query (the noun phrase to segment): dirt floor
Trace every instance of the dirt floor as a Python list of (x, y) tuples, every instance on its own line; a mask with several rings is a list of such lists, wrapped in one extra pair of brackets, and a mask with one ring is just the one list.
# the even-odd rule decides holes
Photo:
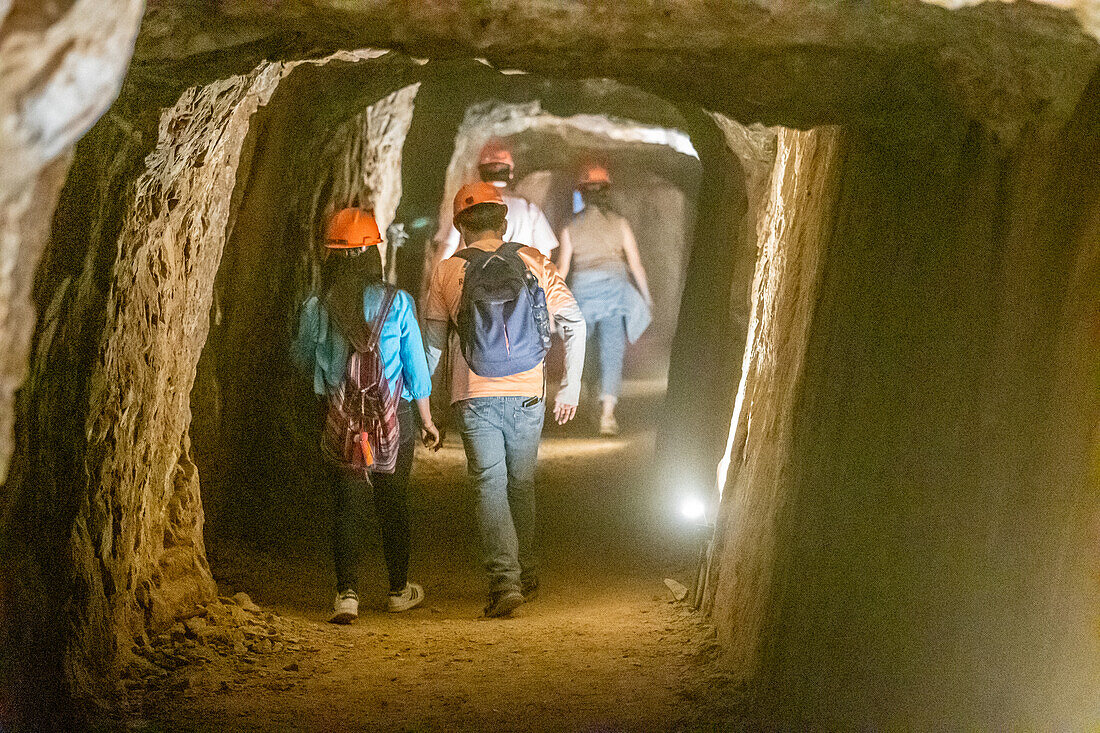
[(620, 410), (625, 435), (616, 439), (598, 439), (590, 421), (580, 420), (564, 429), (548, 427), (540, 455), (539, 507), (544, 561), (541, 596), (506, 619), (482, 618), (487, 584), (477, 564), (477, 543), (471, 499), (464, 482), (464, 455), (455, 435), (438, 454), (419, 454), (413, 474), (413, 557), (409, 576), (427, 589), (424, 606), (399, 615), (383, 612), (384, 570), (378, 545), (368, 552), (361, 583), (361, 616), (351, 627), (326, 624), (334, 592), (328, 546), (294, 556), (269, 557), (247, 547), (220, 544), (214, 569), (224, 593), (247, 592), (260, 608), (229, 597), (155, 641), (146, 654), (147, 666), (123, 683), (131, 698), (130, 730), (336, 731), (351, 730), (440, 731), (652, 731), (720, 728), (730, 695), (714, 665), (715, 648), (710, 630), (684, 604), (673, 602), (666, 577), (690, 585), (699, 546), (688, 530), (671, 519), (666, 495), (651, 485), (646, 460), (652, 453), (654, 433), (649, 427), (661, 396), (658, 386), (634, 383)]

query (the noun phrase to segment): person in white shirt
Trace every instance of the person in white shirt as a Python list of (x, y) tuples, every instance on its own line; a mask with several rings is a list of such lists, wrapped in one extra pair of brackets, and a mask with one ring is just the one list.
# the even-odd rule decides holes
[[(504, 242), (514, 242), (532, 247), (548, 258), (559, 243), (549, 222), (539, 206), (518, 195), (508, 191), (514, 175), (514, 161), (510, 150), (499, 141), (491, 141), (483, 147), (479, 156), (478, 168), (481, 179), (498, 187), (507, 209), (506, 219), (507, 227), (504, 238)], [(441, 240), (437, 253), (436, 263), (449, 258), (457, 251), (461, 243), (459, 231), (452, 224), (445, 238)]]

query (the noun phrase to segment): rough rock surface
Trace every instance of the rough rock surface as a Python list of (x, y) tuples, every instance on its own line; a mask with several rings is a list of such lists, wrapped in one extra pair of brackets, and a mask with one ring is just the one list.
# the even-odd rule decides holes
[(121, 672), (117, 687), (120, 702), (98, 723), (136, 727), (149, 718), (165, 715), (167, 701), (180, 698), (192, 700), (199, 696), (229, 693), (241, 689), (251, 681), (261, 685), (270, 693), (282, 693), (304, 683), (317, 664), (312, 658), (325, 642), (325, 631), (313, 625), (265, 611), (242, 592), (231, 597), (219, 597), (189, 610), (188, 615), (164, 631), (150, 637), (135, 648), (135, 652)]
[[(146, 132), (122, 118), (109, 120), (97, 139), (106, 140), (103, 182), (115, 191), (96, 189), (86, 233), (68, 242), (63, 229), (41, 284), (47, 304), (41, 316), (32, 375), (25, 391), (24, 451), (7, 508), (6, 546), (26, 549), (7, 577), (13, 614), (5, 623), (6, 640), (38, 651), (15, 651), (24, 668), (14, 677), (37, 693), (15, 692), (25, 704), (44, 706), (58, 723), (74, 713), (61, 705), (52, 710), (52, 694), (98, 697), (136, 638), (168, 628), (181, 610), (212, 598), (215, 590), (205, 555), (197, 472), (190, 453), (191, 388), (209, 324), (213, 287), (228, 229), (239, 162), (251, 117), (297, 64), (275, 62), (203, 87), (190, 87), (160, 117), (153, 146), (136, 172), (132, 155)], [(53, 605), (66, 608), (61, 620), (45, 621), (36, 610)], [(89, 200), (78, 192), (66, 206), (82, 206)], [(356, 61), (361, 55), (341, 55), (340, 60)], [(101, 161), (85, 161), (80, 165), (93, 168)], [(59, 574), (57, 562), (72, 564)]]
[(1067, 118), (1097, 63), (1097, 45), (1070, 12), (1027, 2), (989, 2), (952, 11), (922, 3), (853, 3), (837, 0), (816, 2), (671, 0), (657, 5), (573, 0), (470, 2), (459, 0), (412, 4), (400, 1), (320, 0), (306, 4), (225, 0), (215, 12), (161, 0), (151, 0), (138, 51), (139, 58), (180, 58), (196, 51), (233, 45), (243, 38), (291, 36), (330, 47), (387, 47), (430, 58), (482, 56), (498, 66), (569, 78), (611, 77), (675, 99), (692, 99), (704, 107), (742, 121), (802, 127), (818, 124), (862, 122), (890, 125), (946, 104), (963, 111), (1009, 141), (1036, 115), (1057, 121)]
[(254, 74), (190, 90), (162, 117), (158, 146), (146, 161), (120, 242), (109, 294), (111, 304), (99, 351), (102, 358), (91, 379), (86, 467), (92, 490), (77, 518), (72, 542), (78, 575), (103, 590), (89, 593), (82, 615), (89, 626), (103, 624), (103, 630), (84, 629), (74, 636), (74, 656), (87, 658), (72, 668), (103, 664), (98, 648), (81, 648), (113, 633), (115, 653), (127, 651), (131, 638), (169, 626), (179, 608), (205, 601), (215, 593), (205, 555), (197, 473), (189, 452), (190, 391), (207, 328), (214, 277), (220, 260), (240, 150), (250, 116), (273, 92), (284, 72), (280, 64), (260, 67)]
[(403, 145), (411, 123), (419, 84), (413, 84), (397, 91), (376, 102), (347, 122), (334, 136), (327, 146), (323, 159), (333, 163), (317, 167), (323, 170), (331, 170), (331, 179), (321, 178), (314, 193), (311, 219), (315, 228), (321, 227), (333, 208), (357, 201), (373, 211), (384, 240), (381, 246), (383, 258), (387, 259), (389, 253), (388, 228), (394, 219), (401, 196), (401, 162)]
[[(785, 130), (778, 132), (778, 149), (761, 226), (760, 250), (752, 287), (752, 303), (744, 365), (727, 450), (718, 478), (723, 491), (712, 565), (703, 599), (708, 610), (718, 604), (716, 615), (727, 660), (743, 680), (754, 675), (774, 560), (777, 517), (785, 497), (779, 472), (789, 459), (799, 379), (806, 354), (806, 335), (811, 323), (813, 301), (822, 273), (822, 257), (817, 245), (826, 234), (838, 191), (841, 156), (840, 131), (833, 127), (804, 132)], [(726, 468), (733, 466), (727, 482)]]
[(4, 482), (12, 449), (13, 395), (24, 379), (35, 316), (29, 299), (34, 270), (48, 238), (49, 221), (67, 171), (72, 144), (103, 114), (117, 95), (129, 61), (144, 5), (143, 0), (83, 0), (60, 7), (23, 0), (0, 2), (0, 264), (0, 341), (6, 348), (0, 367), (0, 483)]

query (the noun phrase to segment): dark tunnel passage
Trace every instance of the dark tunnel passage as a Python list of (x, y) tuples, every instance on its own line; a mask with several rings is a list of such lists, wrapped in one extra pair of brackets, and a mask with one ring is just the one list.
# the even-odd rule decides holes
[[(317, 231), (331, 207), (350, 201), (349, 181), (354, 174), (370, 179), (355, 192), (369, 197), (383, 224), (428, 220), (390, 260), (395, 283), (415, 292), (434, 258), (433, 234), (450, 223), (439, 203), (475, 172), (467, 158), (489, 137), (508, 140), (519, 161), (516, 190), (543, 208), (556, 232), (569, 221), (573, 180), (579, 162), (598, 152), (615, 173), (615, 205), (633, 224), (657, 305), (654, 323), (628, 357), (626, 374), (665, 383), (670, 351), (697, 371), (701, 359), (734, 366), (692, 383), (693, 396), (679, 415), (665, 410), (659, 443), (669, 446), (670, 473), (677, 473), (676, 489), (711, 500), (713, 468), (725, 440), (739, 365), (731, 317), (747, 325), (748, 279), (755, 250), (746, 238), (747, 201), (724, 197), (701, 212), (705, 220), (725, 223), (721, 240), (711, 228), (694, 238), (695, 198), (700, 186), (716, 187), (715, 176), (706, 177), (687, 134), (648, 122), (685, 125), (688, 119), (673, 106), (641, 92), (608, 83), (551, 81), (525, 76), (504, 76), (478, 63), (448, 64), (445, 73), (429, 64), (385, 82), (372, 61), (301, 67), (291, 73), (252, 121), (234, 197), (239, 201), (216, 280), (210, 333), (199, 364), (193, 395), (191, 438), (202, 481), (208, 536), (251, 540), (263, 546), (323, 544), (329, 476), (317, 450), (318, 410), (308, 382), (290, 360), (299, 304), (314, 286), (318, 264)], [(681, 291), (693, 280), (705, 272), (719, 292), (733, 301), (691, 318), (715, 335), (673, 351)], [(424, 151), (454, 150), (455, 158), (440, 168), (423, 167)], [(707, 427), (698, 420), (700, 404), (727, 403)], [(723, 147), (717, 125), (701, 127), (711, 149)], [(489, 111), (481, 112), (487, 78), (496, 84)], [(736, 267), (742, 275), (742, 293), (728, 287)], [(437, 124), (442, 115), (465, 122), (451, 127)], [(653, 500), (655, 506), (673, 501), (672, 491)], [(427, 117), (435, 136), (417, 129)], [(377, 118), (371, 125), (360, 121), (361, 114)], [(423, 192), (439, 192), (432, 204)], [(664, 144), (646, 141), (664, 135)], [(684, 399), (674, 394), (666, 405)]]
[[(9, 347), (0, 376), (0, 729), (480, 730), (907, 729), (1094, 729), (1100, 722), (1100, 490), (1100, 30), (1087, 3), (726, 3), (443, 2), (83, 0), (79, 3), (0, 3), (0, 331)], [(504, 621), (479, 620), (484, 593), (464, 452), (453, 431), (439, 453), (420, 452), (413, 470), (413, 570), (429, 592), (422, 607), (390, 615), (364, 591), (360, 622), (347, 628), (324, 623), (332, 594), (329, 472), (316, 450), (321, 410), (290, 354), (300, 301), (319, 284), (319, 241), (332, 211), (356, 200), (378, 216), (390, 280), (421, 297), (448, 225), (447, 204), (488, 139), (503, 140), (516, 155), (514, 189), (541, 205), (557, 232), (572, 217), (578, 163), (595, 158), (610, 166), (615, 204), (636, 231), (658, 318), (628, 353), (619, 437), (596, 437), (591, 413), (543, 433), (539, 463), (545, 594)], [(384, 584), (377, 539), (368, 546), (365, 589)]]

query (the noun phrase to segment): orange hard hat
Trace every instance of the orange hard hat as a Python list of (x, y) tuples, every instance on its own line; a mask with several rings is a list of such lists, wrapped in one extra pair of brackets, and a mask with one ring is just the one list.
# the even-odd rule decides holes
[(377, 245), (383, 241), (373, 213), (357, 208), (345, 208), (336, 213), (330, 220), (327, 227), (325, 246), (331, 249), (349, 249)]
[(478, 166), (497, 165), (504, 165), (511, 169), (514, 168), (514, 161), (511, 152), (505, 144), (498, 140), (493, 140), (484, 145), (479, 155)]
[(453, 205), (453, 215), (455, 219), (464, 211), (479, 204), (488, 203), (506, 206), (498, 188), (490, 183), (479, 181), (465, 185), (457, 192)]
[(609, 173), (606, 166), (598, 164), (592, 164), (585, 167), (582, 172), (577, 184), (578, 188), (597, 187), (610, 185), (610, 180)]

